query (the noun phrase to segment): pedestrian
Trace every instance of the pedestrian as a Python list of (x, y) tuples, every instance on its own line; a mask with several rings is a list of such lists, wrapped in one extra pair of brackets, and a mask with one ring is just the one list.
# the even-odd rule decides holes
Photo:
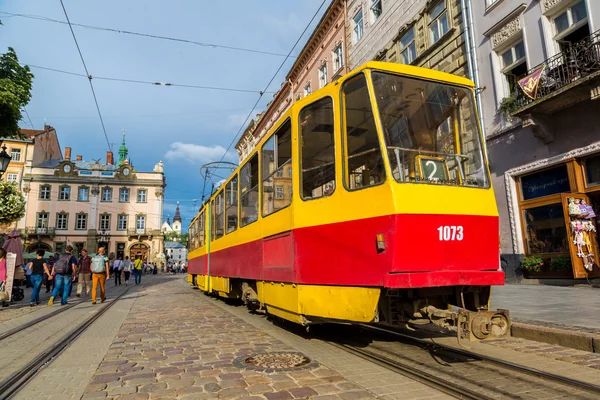
[(158, 271), (158, 267), (155, 265), (153, 265), (153, 275), (157, 275)]
[[(50, 276), (46, 276), (44, 277), (45, 281), (44, 282), (46, 289), (46, 293), (48, 293), (53, 289), (54, 285), (54, 280), (51, 274)], [(53, 269), (54, 263), (54, 257), (53, 255), (49, 257), (48, 262), (48, 266), (50, 271), (54, 270)]]
[(136, 258), (134, 262), (134, 269), (133, 271), (135, 280), (135, 284), (137, 285), (141, 283), (141, 277), (144, 266), (144, 264), (141, 258), (141, 256), (136, 256)]
[(48, 277), (48, 279), (52, 279), (52, 277), (49, 266), (47, 261), (43, 258), (45, 251), (40, 249), (36, 253), (36, 258), (31, 262), (27, 264), (27, 269), (30, 273), (30, 277), (33, 287), (30, 302), (30, 306), (39, 305), (40, 303), (39, 295), (44, 277)]
[(32, 261), (30, 261), (24, 266), (26, 281), (26, 288), (33, 288), (34, 286), (31, 280), (32, 270), (30, 267)]
[(115, 286), (117, 285), (121, 285), (121, 276), (123, 269), (121, 257), (117, 257), (113, 264), (113, 270), (115, 282)]
[(123, 260), (123, 271), (125, 279), (125, 283), (127, 287), (128, 283), (131, 271), (131, 263), (129, 259), (129, 256), (125, 256), (125, 260)]
[(48, 302), (48, 306), (52, 306), (55, 298), (62, 289), (61, 305), (65, 305), (68, 304), (68, 296), (71, 285), (76, 279), (77, 263), (77, 259), (72, 255), (73, 247), (69, 244), (65, 249), (65, 253), (61, 254), (55, 262), (52, 273), (55, 277), (56, 281), (52, 294)]
[(78, 267), (78, 283), (77, 287), (76, 296), (79, 297), (82, 295), (83, 287), (85, 284), (85, 295), (89, 296), (91, 288), (90, 286), (91, 278), (91, 258), (88, 254), (88, 252), (86, 249), (82, 249)]
[(106, 298), (105, 286), (106, 279), (110, 276), (109, 265), (109, 261), (105, 254), (105, 250), (103, 246), (98, 249), (98, 253), (92, 260), (91, 266), (92, 274), (92, 304), (96, 304), (97, 288), (99, 284), (100, 288), (100, 297), (102, 304)]
[(165, 273), (165, 266), (164, 262), (161, 262), (161, 272), (163, 276)]
[[(7, 277), (7, 262), (6, 257), (7, 253), (5, 249), (1, 248), (0, 249), (0, 287), (3, 287), (6, 281)], [(10, 303), (10, 299), (7, 301), (2, 301), (2, 307), (8, 307)], [(7, 290), (7, 287), (3, 289)]]

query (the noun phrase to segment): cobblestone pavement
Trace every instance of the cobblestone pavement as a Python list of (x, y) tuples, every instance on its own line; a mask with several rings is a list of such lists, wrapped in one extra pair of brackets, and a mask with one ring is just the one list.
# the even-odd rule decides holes
[[(376, 387), (389, 386), (378, 394), (385, 399), (441, 399), (447, 397), (432, 389), (394, 373), (395, 380), (384, 382), (375, 378), (385, 379), (384, 369), (342, 351), (334, 353), (331, 346), (320, 343), (316, 344), (286, 333), (321, 355), (317, 357), (285, 342), (285, 332), (276, 337), (270, 333), (282, 330), (270, 324), (272, 332), (263, 331), (224, 309), (224, 302), (214, 300), (192, 289), (179, 277), (163, 277), (164, 284), (146, 288), (141, 292), (85, 391), (83, 399), (109, 398), (116, 399), (170, 399), (179, 398), (202, 399), (252, 399), (283, 400), (300, 398), (353, 400), (377, 398), (377, 394), (366, 386)], [(342, 372), (329, 367), (332, 357), (345, 368)], [(358, 382), (344, 377), (352, 375), (358, 377), (367, 377), (367, 381)], [(249, 315), (246, 309), (229, 307)], [(263, 355), (271, 355), (270, 361)], [(284, 364), (290, 368), (280, 369)]]

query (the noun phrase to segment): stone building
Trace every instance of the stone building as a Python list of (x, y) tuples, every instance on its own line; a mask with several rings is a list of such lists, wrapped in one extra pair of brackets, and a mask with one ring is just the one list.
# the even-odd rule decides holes
[(181, 266), (187, 263), (188, 253), (186, 246), (179, 242), (175, 241), (166, 241), (165, 244), (165, 250), (167, 257), (167, 264), (174, 266)]
[[(545, 260), (545, 266), (540, 273), (524, 272), (529, 277), (548, 278), (553, 277), (580, 278), (598, 276), (597, 272), (588, 274), (574, 244), (567, 204), (569, 198), (577, 197), (591, 202), (596, 213), (600, 212), (600, 94), (600, 2), (593, 0), (543, 0), (538, 1), (488, 0), (472, 3), (476, 27), (479, 77), (482, 89), (482, 102), (491, 172), (500, 213), (502, 262), (509, 279), (521, 278), (523, 271), (519, 266), (524, 256)], [(598, 254), (597, 241), (593, 233), (590, 252)]]
[(286, 77), (286, 81), (282, 84), (265, 111), (250, 122), (235, 147), (238, 153), (240, 163), (251, 152), (255, 145), (272, 127), (289, 108), (294, 101), (303, 97), (333, 81), (348, 71), (346, 56), (345, 31), (345, 8), (346, 0), (333, 0), (297, 57)]
[(163, 257), (163, 235), (160, 228), (165, 185), (162, 162), (158, 163), (152, 172), (139, 171), (126, 159), (127, 149), (123, 141), (118, 163), (114, 163), (113, 152), (107, 152), (105, 163), (84, 160), (78, 155), (71, 160), (71, 148), (65, 147), (64, 159), (50, 159), (40, 163), (33, 163), (25, 168), (23, 179), (23, 188), (27, 201), (26, 213), (22, 221), (26, 252), (31, 252), (39, 249), (61, 252), (67, 245), (71, 245), (78, 251), (85, 247), (91, 253), (95, 253), (100, 245), (106, 247), (109, 254), (113, 253), (117, 256), (141, 256), (148, 261), (156, 261)]

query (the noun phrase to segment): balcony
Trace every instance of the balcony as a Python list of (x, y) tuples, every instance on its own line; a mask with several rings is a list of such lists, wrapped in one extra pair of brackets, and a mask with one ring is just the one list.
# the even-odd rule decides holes
[(26, 227), (24, 234), (30, 236), (28, 235), (47, 236), (51, 237), (55, 236), (55, 228), (53, 227)]
[(526, 76), (519, 77), (518, 81), (534, 73), (544, 67), (543, 73), (541, 74), (535, 100), (528, 96), (520, 88), (515, 100), (517, 109), (511, 115), (524, 119), (524, 127), (528, 124), (535, 125), (531, 115), (540, 114), (551, 114), (583, 101), (600, 97), (600, 29), (587, 38), (573, 45), (566, 50), (546, 60), (541, 64), (531, 68)]

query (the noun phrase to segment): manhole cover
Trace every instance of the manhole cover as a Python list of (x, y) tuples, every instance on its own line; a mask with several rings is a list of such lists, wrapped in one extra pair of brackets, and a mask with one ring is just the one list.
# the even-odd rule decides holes
[(316, 363), (306, 356), (300, 353), (288, 352), (275, 352), (273, 353), (268, 353), (258, 354), (248, 357), (242, 357), (235, 360), (234, 364), (242, 368), (246, 368), (268, 372), (314, 367)]

